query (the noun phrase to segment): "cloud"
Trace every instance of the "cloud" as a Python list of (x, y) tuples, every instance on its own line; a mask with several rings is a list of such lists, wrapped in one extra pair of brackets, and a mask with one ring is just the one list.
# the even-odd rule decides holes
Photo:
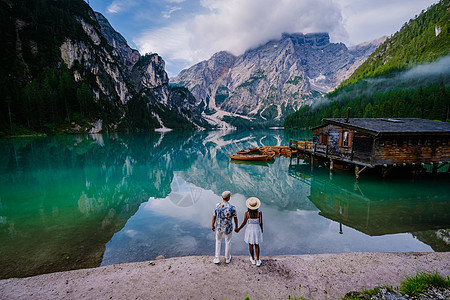
[(162, 12), (163, 19), (164, 18), (170, 18), (172, 13), (174, 12), (183, 9), (180, 7), (172, 7)]
[(400, 29), (403, 24), (421, 13), (421, 11), (439, 1), (435, 0), (398, 0), (394, 1), (388, 0), (366, 1), (354, 0), (341, 0), (340, 3), (342, 9), (344, 20), (344, 25), (349, 35), (349, 43), (356, 44), (375, 39), (384, 35), (391, 35)]
[(346, 34), (342, 24), (342, 16), (339, 7), (328, 0), (249, 0), (202, 0), (202, 5), (210, 11), (206, 14), (198, 15), (187, 25), (189, 29), (198, 39), (195, 44), (202, 48), (209, 48), (215, 51), (226, 50), (238, 55), (251, 48), (255, 47), (272, 39), (281, 37), (281, 32), (301, 32), (305, 33), (329, 31), (332, 37), (341, 38)]
[[(173, 25), (154, 30), (149, 30), (145, 32), (138, 38), (132, 41), (138, 46), (140, 53), (157, 53), (162, 56), (167, 63), (166, 66), (169, 69), (171, 62), (180, 62), (185, 67), (189, 66), (205, 58), (203, 52), (199, 49), (195, 47), (189, 46), (195, 38), (192, 35), (188, 30), (184, 23), (178, 23)], [(169, 74), (171, 77), (173, 74)]]
[(423, 78), (430, 78), (432, 79), (437, 77), (440, 78), (445, 78), (446, 76), (446, 81), (448, 81), (450, 74), (450, 56), (445, 56), (436, 61), (432, 63), (419, 65), (405, 72), (402, 73), (397, 77), (401, 80), (415, 80)]
[(145, 30), (133, 40), (141, 52), (156, 52), (164, 58), (168, 67), (178, 65), (178, 69), (173, 68), (171, 73), (178, 73), (181, 65), (188, 66), (210, 58), (215, 52), (225, 50), (237, 55), (244, 53), (248, 49), (256, 47), (272, 39), (280, 39), (283, 32), (300, 32), (304, 33), (323, 32), (328, 32), (332, 42), (343, 42), (350, 46), (395, 33), (406, 22), (438, 0), (368, 0), (364, 1), (356, 0), (202, 0), (198, 2), (178, 0), (165, 0), (171, 3), (183, 3), (183, 12), (177, 14), (177, 18), (171, 18), (173, 12), (181, 9), (177, 7), (162, 11), (163, 19), (170, 21), (152, 29)]
[[(450, 56), (445, 56), (435, 62), (416, 66), (406, 71), (399, 73), (393, 77), (365, 78), (359, 81), (353, 89), (345, 89), (340, 93), (338, 97), (333, 98), (332, 101), (339, 101), (345, 99), (354, 98), (364, 96), (369, 97), (373, 96), (375, 92), (384, 93), (390, 90), (397, 89), (409, 89), (421, 86), (425, 86), (434, 83), (441, 82), (449, 82), (450, 78)], [(314, 109), (323, 104), (327, 104), (330, 99), (324, 97), (319, 101), (315, 101), (312, 107)]]
[(223, 50), (227, 50), (236, 55), (241, 54), (248, 49), (262, 44), (271, 39), (280, 38), (282, 32), (301, 32), (305, 33), (329, 31), (332, 39), (340, 39), (346, 37), (346, 33), (342, 23), (341, 8), (329, 0), (202, 0), (201, 2), (204, 13), (194, 15), (156, 30), (148, 30), (133, 40), (141, 52), (156, 52), (163, 56), (166, 61), (175, 60), (183, 61), (187, 64), (193, 64), (209, 58), (213, 53)]
[(114, 0), (107, 8), (107, 12), (112, 14), (116, 14), (129, 9), (137, 5), (136, 1), (132, 0)]

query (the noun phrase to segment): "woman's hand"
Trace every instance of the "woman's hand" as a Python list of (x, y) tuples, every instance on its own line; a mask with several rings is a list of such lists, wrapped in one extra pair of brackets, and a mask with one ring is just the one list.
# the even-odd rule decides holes
[(211, 228), (213, 232), (214, 230), (215, 232), (215, 226), (213, 224)]

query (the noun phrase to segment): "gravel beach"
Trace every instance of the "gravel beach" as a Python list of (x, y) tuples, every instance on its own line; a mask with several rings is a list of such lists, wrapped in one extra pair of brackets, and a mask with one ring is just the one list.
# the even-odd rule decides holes
[(308, 299), (339, 299), (349, 292), (384, 285), (396, 286), (408, 276), (414, 276), (419, 271), (436, 272), (442, 275), (450, 275), (450, 252), (420, 253), (352, 253), (262, 257), (262, 267), (252, 266), (247, 256), (233, 257), (230, 264), (226, 264), (222, 256), (220, 265), (213, 264), (211, 256), (202, 256), (180, 257), (78, 270), (47, 274), (25, 278), (15, 278), (0, 280), (0, 299), (226, 299), (244, 299), (247, 295), (252, 299), (285, 299), (302, 296)]

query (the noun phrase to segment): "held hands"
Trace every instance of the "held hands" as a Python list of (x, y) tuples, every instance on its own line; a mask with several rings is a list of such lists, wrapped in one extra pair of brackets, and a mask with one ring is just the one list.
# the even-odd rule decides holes
[(237, 233), (241, 230), (239, 228), (235, 228), (235, 232)]
[(215, 232), (215, 226), (213, 224), (211, 228), (213, 232), (214, 230)]

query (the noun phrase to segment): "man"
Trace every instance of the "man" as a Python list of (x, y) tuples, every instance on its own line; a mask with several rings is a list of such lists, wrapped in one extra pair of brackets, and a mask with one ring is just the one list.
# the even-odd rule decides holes
[[(235, 207), (229, 203), (231, 192), (229, 191), (224, 191), (222, 194), (223, 201), (218, 203), (217, 203), (212, 221), (212, 231), (216, 231), (216, 238), (215, 257), (213, 262), (217, 264), (220, 262), (219, 258), (221, 247), (221, 242), (223, 234), (225, 234), (225, 253), (226, 263), (230, 263), (231, 259), (230, 249), (231, 245), (231, 240), (233, 228), (232, 220), (234, 217), (235, 227), (236, 229), (238, 226), (238, 220)], [(217, 222), (217, 231), (215, 226)]]

